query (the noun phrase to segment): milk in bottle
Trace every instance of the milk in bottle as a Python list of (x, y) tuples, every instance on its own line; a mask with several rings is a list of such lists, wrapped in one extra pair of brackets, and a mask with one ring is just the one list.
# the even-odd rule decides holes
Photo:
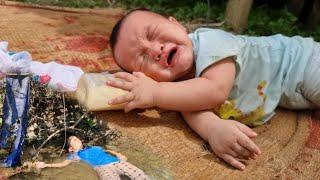
[(108, 102), (109, 100), (119, 96), (123, 95), (128, 92), (121, 89), (112, 87), (107, 85), (106, 81), (113, 79), (115, 79), (112, 74), (108, 73), (86, 73), (81, 76), (81, 77), (78, 83), (78, 86), (76, 92), (76, 97), (80, 104), (84, 106), (85, 106), (88, 111), (95, 111), (112, 110), (123, 109), (123, 104), (115, 105), (109, 105)]

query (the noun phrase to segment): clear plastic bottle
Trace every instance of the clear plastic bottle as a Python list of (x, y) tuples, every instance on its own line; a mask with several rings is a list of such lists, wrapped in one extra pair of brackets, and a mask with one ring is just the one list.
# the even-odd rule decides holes
[(122, 95), (128, 92), (121, 89), (112, 87), (107, 85), (106, 82), (111, 79), (115, 79), (112, 74), (108, 73), (86, 73), (81, 76), (81, 77), (78, 83), (78, 86), (76, 92), (76, 97), (80, 104), (84, 106), (88, 111), (95, 111), (112, 110), (123, 109), (123, 104), (115, 105), (109, 105), (108, 102), (109, 100)]

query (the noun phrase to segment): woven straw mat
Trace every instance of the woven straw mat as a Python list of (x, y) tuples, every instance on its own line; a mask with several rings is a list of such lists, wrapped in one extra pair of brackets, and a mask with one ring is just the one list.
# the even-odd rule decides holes
[[(273, 178), (304, 179), (320, 179), (320, 122), (312, 119), (307, 112), (295, 112), (279, 109), (275, 117), (267, 124), (253, 129), (260, 135), (254, 140), (264, 153), (256, 160), (248, 161), (246, 170), (241, 172), (227, 165), (212, 154), (208, 152), (204, 145), (204, 141), (189, 128), (178, 113), (170, 111), (161, 111), (151, 110), (143, 114), (132, 112), (126, 114), (120, 111), (110, 111), (97, 114), (104, 119), (110, 127), (118, 129), (123, 136), (113, 145), (129, 157), (129, 161), (141, 168), (154, 179), (269, 179)], [(116, 9), (85, 9), (79, 10), (27, 5), (5, 1), (0, 7), (0, 40), (8, 41), (11, 49), (15, 51), (25, 50), (30, 52), (35, 60), (46, 62), (55, 60), (61, 63), (74, 65), (82, 67), (86, 72), (98, 72), (118, 69), (112, 58), (107, 40), (114, 23), (122, 16), (122, 10)]]

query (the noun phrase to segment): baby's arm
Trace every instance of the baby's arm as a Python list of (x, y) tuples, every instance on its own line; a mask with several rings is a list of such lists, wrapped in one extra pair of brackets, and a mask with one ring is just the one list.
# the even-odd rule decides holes
[(56, 163), (48, 164), (44, 162), (36, 162), (35, 164), (36, 168), (40, 169), (48, 167), (59, 168), (65, 167), (69, 165), (69, 164), (73, 162), (72, 160), (67, 160), (69, 159), (62, 161), (64, 162)]
[(255, 159), (257, 155), (261, 153), (260, 149), (258, 148), (250, 138), (254, 138), (258, 135), (256, 133), (246, 126), (236, 121), (228, 120), (222, 120), (218, 117), (211, 111), (200, 111), (196, 112), (181, 112), (184, 118), (191, 128), (199, 134), (204, 140), (208, 141), (211, 147), (215, 154), (221, 158), (234, 167), (244, 171), (245, 165), (238, 160), (242, 159), (246, 159), (250, 158)]
[(214, 65), (209, 68), (203, 72), (201, 77), (179, 82), (159, 82), (159, 88), (156, 95), (156, 104), (158, 107), (172, 110), (185, 111), (196, 111), (208, 109), (211, 109), (225, 102), (233, 85), (235, 77), (235, 65), (233, 60), (229, 58), (221, 61)]
[(181, 111), (196, 111), (214, 108), (218, 105), (222, 104), (228, 97), (230, 91), (233, 85), (235, 77), (235, 66), (234, 62), (231, 58), (227, 58), (209, 67), (202, 73), (202, 77), (187, 80), (178, 82), (157, 82), (146, 76), (141, 73), (136, 73), (132, 75), (124, 72), (116, 74), (117, 77), (127, 81), (111, 81), (107, 83), (112, 86), (130, 91), (128, 94), (114, 99), (108, 103), (113, 104), (128, 103), (124, 109), (128, 111), (135, 108), (148, 108), (154, 106), (165, 109)]
[(116, 156), (120, 161), (127, 161), (127, 157), (122, 154), (121, 153), (110, 150), (105, 150), (112, 155)]

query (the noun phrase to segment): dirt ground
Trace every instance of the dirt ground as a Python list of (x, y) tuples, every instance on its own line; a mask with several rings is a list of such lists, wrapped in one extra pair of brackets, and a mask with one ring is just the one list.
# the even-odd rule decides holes
[[(260, 135), (254, 140), (264, 153), (255, 161), (248, 161), (246, 170), (242, 172), (232, 168), (207, 151), (204, 141), (189, 128), (177, 112), (151, 110), (143, 114), (133, 112), (126, 114), (120, 111), (111, 111), (98, 113), (110, 127), (118, 129), (122, 135), (118, 141), (113, 144), (117, 149), (128, 156), (130, 162), (138, 166), (155, 179), (294, 179), (320, 179), (320, 122), (311, 118), (309, 112), (296, 112), (278, 109), (277, 114), (269, 123), (253, 129)], [(9, 42), (10, 49), (17, 51), (27, 50), (32, 54), (33, 59), (45, 62), (55, 60), (61, 63), (79, 66), (88, 72), (99, 72), (118, 69), (111, 56), (108, 39), (112, 26), (122, 14), (122, 9), (103, 9), (89, 10), (61, 9), (49, 7), (32, 7), (10, 2), (5, 2), (0, 7), (0, 40), (4, 40)], [(0, 169), (0, 174), (10, 173), (4, 169)]]

